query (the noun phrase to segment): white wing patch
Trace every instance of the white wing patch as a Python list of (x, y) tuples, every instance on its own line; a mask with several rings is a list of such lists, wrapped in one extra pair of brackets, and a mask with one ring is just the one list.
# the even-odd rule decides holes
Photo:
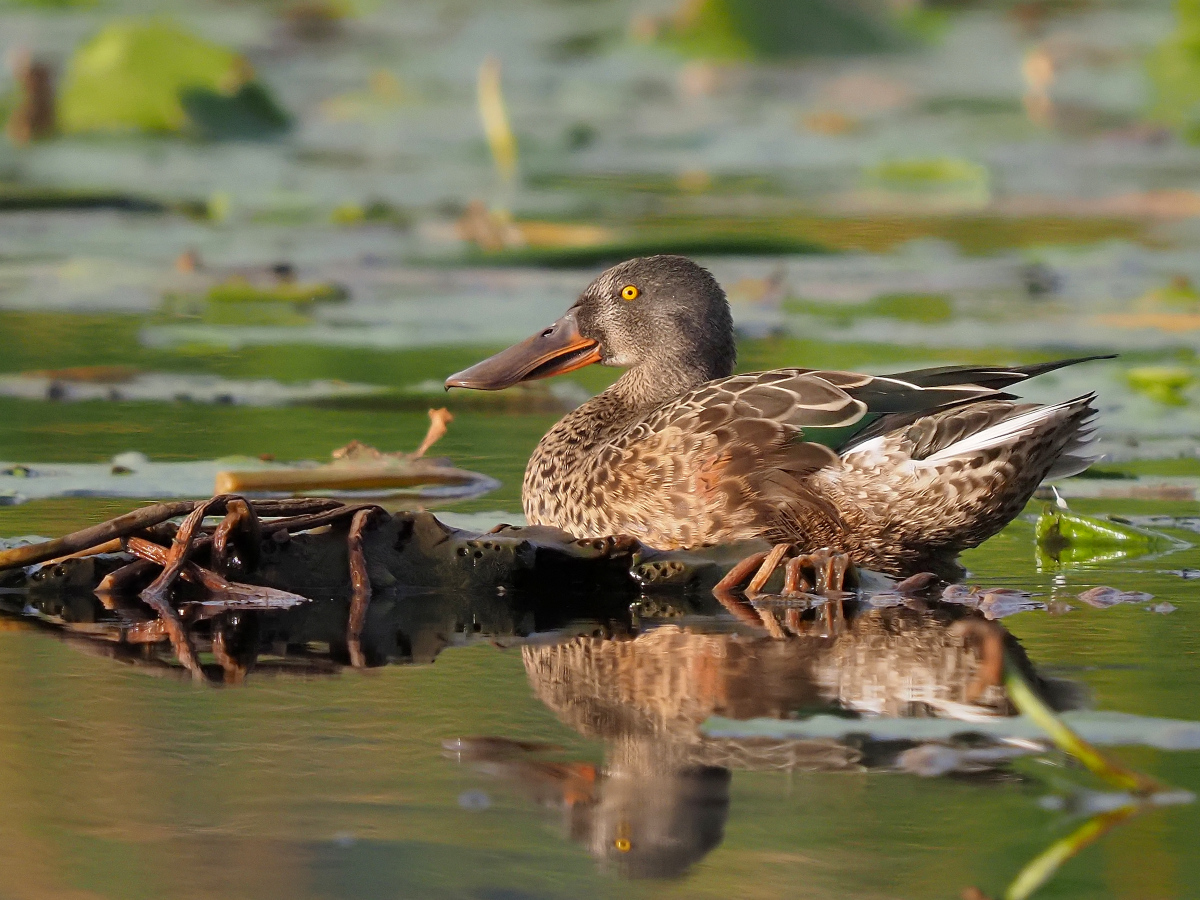
[(1014, 443), (1031, 435), (1042, 425), (1078, 403), (1077, 399), (1054, 405), (1040, 407), (1005, 420), (956, 442), (929, 456), (923, 462), (927, 464), (934, 464)]

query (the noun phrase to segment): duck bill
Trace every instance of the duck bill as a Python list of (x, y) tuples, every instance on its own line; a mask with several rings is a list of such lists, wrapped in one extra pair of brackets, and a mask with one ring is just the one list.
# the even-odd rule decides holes
[(575, 320), (574, 311), (570, 311), (549, 327), (525, 340), (467, 369), (453, 375), (445, 381), (446, 388), (457, 387), (484, 390), (499, 390), (519, 383), (566, 373), (599, 362), (603, 355), (598, 341), (582, 336)]

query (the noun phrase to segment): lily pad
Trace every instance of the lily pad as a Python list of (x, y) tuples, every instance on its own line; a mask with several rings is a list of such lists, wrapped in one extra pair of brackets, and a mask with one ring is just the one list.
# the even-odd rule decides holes
[(166, 21), (133, 21), (113, 22), (78, 48), (68, 65), (57, 109), (60, 128), (64, 133), (125, 132), (189, 133), (208, 137), (248, 136), (282, 129), (288, 120), (262, 87), (254, 83), (252, 67), (240, 54), (195, 36)]
[(868, 169), (864, 178), (868, 186), (903, 194), (951, 194), (982, 207), (991, 199), (990, 173), (986, 167), (966, 159), (951, 157), (891, 159)]
[(1176, 11), (1178, 22), (1176, 30), (1147, 58), (1147, 69), (1154, 91), (1154, 100), (1151, 110), (1152, 117), (1171, 126), (1192, 142), (1200, 141), (1200, 3), (1195, 0), (1177, 0)]
[(1185, 406), (1189, 402), (1183, 392), (1197, 381), (1194, 373), (1188, 369), (1176, 367), (1151, 366), (1134, 368), (1127, 371), (1126, 378), (1133, 389), (1165, 405), (1172, 406)]
[(714, 59), (782, 59), (813, 54), (867, 53), (896, 49), (904, 43), (882, 13), (873, 14), (869, 6), (826, 0), (702, 0), (702, 2), (682, 4), (665, 34), (667, 40), (689, 54)]
[(1037, 520), (1035, 532), (1039, 556), (1055, 563), (1079, 563), (1136, 556), (1166, 550), (1180, 545), (1166, 535), (1109, 518), (1105, 519), (1075, 513), (1066, 509), (1047, 506)]
[(785, 311), (822, 317), (837, 322), (865, 318), (882, 318), (921, 323), (934, 323), (951, 321), (954, 316), (954, 307), (950, 298), (940, 294), (908, 294), (896, 293), (881, 295), (865, 303), (848, 304), (844, 303), (826, 303), (804, 300), (784, 300), (783, 307)]

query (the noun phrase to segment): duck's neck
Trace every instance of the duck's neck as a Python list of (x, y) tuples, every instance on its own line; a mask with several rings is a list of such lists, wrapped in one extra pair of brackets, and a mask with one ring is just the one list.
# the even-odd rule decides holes
[(623, 373), (604, 393), (611, 395), (634, 414), (640, 417), (708, 381), (717, 376), (705, 371), (678, 366), (644, 364)]
[(625, 372), (607, 389), (564, 418), (559, 424), (563, 425), (570, 419), (574, 427), (581, 424), (595, 435), (597, 441), (604, 441), (642, 420), (653, 411), (717, 376), (700, 368), (661, 364), (657, 365), (644, 364)]

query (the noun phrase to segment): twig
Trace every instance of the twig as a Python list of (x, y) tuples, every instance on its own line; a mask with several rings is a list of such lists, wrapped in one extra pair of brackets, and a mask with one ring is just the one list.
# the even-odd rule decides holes
[(239, 527), (243, 527), (247, 533), (242, 545), (243, 560), (251, 569), (257, 560), (261, 538), (261, 528), (258, 517), (251, 505), (244, 500), (239, 499), (229, 501), (226, 515), (213, 534), (212, 551), (210, 564), (213, 571), (222, 576), (227, 575), (228, 559), (228, 542)]
[[(147, 576), (150, 572), (160, 567), (145, 559), (137, 559), (105, 576), (99, 583), (94, 592), (101, 600), (105, 607), (110, 609), (114, 608), (110, 602), (112, 595), (127, 593), (132, 585), (137, 583)], [(123, 547), (127, 539), (122, 539)]]
[(278, 533), (281, 529), (291, 533), (307, 531), (330, 524), (352, 516), (359, 511), (365, 509), (382, 509), (372, 504), (361, 504), (357, 505), (346, 505), (333, 509), (313, 514), (269, 520), (262, 525), (264, 531), (271, 533)]
[(1046, 732), (1056, 747), (1078, 759), (1085, 767), (1110, 785), (1143, 797), (1171, 790), (1167, 786), (1148, 776), (1128, 768), (1108, 757), (1077, 734), (1044, 703), (1024, 678), (1012, 656), (1006, 652), (1004, 662), (1004, 683), (1009, 696), (1019, 712), (1027, 716)]
[[(27, 566), (90, 549), (106, 543), (153, 527), (174, 518), (186, 515), (203, 506), (211, 506), (221, 500), (217, 514), (224, 513), (224, 503), (227, 498), (218, 497), (205, 501), (175, 501), (147, 506), (99, 524), (50, 541), (0, 551), (0, 570)], [(255, 501), (252, 505), (258, 516), (291, 516), (312, 514), (343, 507), (344, 503), (332, 499), (300, 498), (294, 499)]]
[(176, 501), (142, 508), (100, 524), (72, 533), (60, 538), (38, 544), (19, 547), (0, 552), (0, 570), (26, 566), (89, 549), (114, 539), (124, 537), (192, 511), (197, 505), (195, 501)]
[(1024, 900), (1051, 878), (1066, 861), (1097, 840), (1118, 824), (1140, 811), (1138, 806), (1131, 804), (1095, 816), (1087, 820), (1070, 834), (1056, 841), (1023, 868), (1005, 892), (1003, 900)]
[(140, 595), (143, 601), (157, 612), (164, 622), (173, 647), (180, 661), (192, 674), (194, 680), (202, 680), (204, 676), (186, 628), (179, 616), (167, 599), (169, 590), (188, 563), (187, 557), (198, 529), (210, 510), (219, 509), (223, 511), (232, 497), (225, 495), (219, 495), (195, 505), (181, 524), (160, 574)]
[(363, 535), (370, 521), (379, 510), (378, 506), (359, 510), (354, 513), (347, 539), (352, 595), (347, 631), (347, 642), (352, 665), (356, 667), (363, 667), (366, 663), (361, 650), (360, 639), (372, 593), (363, 545)]

